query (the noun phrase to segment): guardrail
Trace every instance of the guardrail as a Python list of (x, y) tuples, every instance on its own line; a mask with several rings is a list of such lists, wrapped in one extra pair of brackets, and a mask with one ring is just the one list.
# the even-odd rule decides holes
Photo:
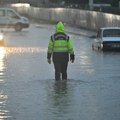
[(74, 25), (74, 26), (90, 30), (97, 30), (101, 27), (107, 27), (107, 26), (111, 27), (115, 26), (120, 27), (120, 16), (118, 15), (108, 14), (100, 12), (91, 11), (78, 9), (66, 8), (43, 8), (28, 6), (30, 7), (24, 7), (20, 6), (22, 7), (16, 7), (16, 10), (22, 14), (25, 14), (30, 17), (34, 19), (47, 21), (52, 22), (56, 22), (60, 20), (61, 20), (66, 23), (70, 25)]

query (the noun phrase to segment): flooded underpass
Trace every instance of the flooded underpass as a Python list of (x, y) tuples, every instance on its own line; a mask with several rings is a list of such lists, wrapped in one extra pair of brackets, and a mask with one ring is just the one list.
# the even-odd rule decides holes
[[(29, 30), (24, 30), (20, 32), (14, 32), (14, 30), (6, 30), (4, 31), (7, 47), (1, 47), (0, 50), (0, 120), (120, 120), (120, 56), (120, 52), (111, 52), (93, 51), (91, 46), (92, 42), (92, 39), (85, 36), (78, 35), (73, 33), (68, 33), (72, 40), (74, 46), (75, 56), (75, 63), (69, 63), (68, 70), (68, 81), (60, 81), (58, 82), (54, 80), (54, 68), (53, 64), (49, 65), (47, 61), (46, 55), (48, 43), (50, 35), (54, 33), (54, 27), (51, 25), (39, 25), (43, 27), (36, 27), (36, 23), (32, 23)], [(78, 29), (73, 29), (75, 33), (77, 31), (78, 34)]]

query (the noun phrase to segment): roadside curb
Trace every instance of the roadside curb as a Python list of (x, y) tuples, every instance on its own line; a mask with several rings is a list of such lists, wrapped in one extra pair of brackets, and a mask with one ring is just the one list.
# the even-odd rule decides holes
[[(72, 34), (83, 36), (91, 38), (92, 36), (96, 34), (96, 32), (84, 29), (80, 28), (73, 27), (66, 25), (65, 28), (65, 32)], [(37, 28), (41, 28), (54, 29), (55, 25), (51, 24), (43, 24), (39, 23), (35, 25)]]
[(89, 37), (89, 38), (96, 34), (96, 32), (88, 30), (87, 30), (80, 28), (76, 28), (68, 26), (66, 26), (66, 32), (72, 34), (78, 35), (82, 36)]

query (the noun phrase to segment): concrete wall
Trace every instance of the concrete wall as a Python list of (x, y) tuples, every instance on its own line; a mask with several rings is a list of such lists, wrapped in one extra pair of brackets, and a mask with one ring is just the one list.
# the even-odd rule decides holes
[(56, 22), (57, 21), (62, 20), (62, 21), (67, 23), (73, 25), (87, 29), (94, 30), (96, 30), (101, 27), (114, 26), (119, 26), (120, 28), (120, 16), (118, 15), (107, 14), (99, 12), (86, 11), (82, 10), (75, 9), (61, 8), (43, 8), (27, 7), (28, 8), (24, 7), (18, 7), (20, 8), (16, 8), (19, 12), (23, 14), (23, 13), (28, 15), (30, 17), (37, 19), (49, 21), (51, 22), (52, 21)]

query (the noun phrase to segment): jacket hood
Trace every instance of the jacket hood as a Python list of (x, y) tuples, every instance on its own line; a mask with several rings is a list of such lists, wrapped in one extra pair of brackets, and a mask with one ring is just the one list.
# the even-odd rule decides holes
[(56, 32), (64, 32), (64, 26), (62, 22), (61, 21), (57, 23), (59, 24), (56, 25)]

